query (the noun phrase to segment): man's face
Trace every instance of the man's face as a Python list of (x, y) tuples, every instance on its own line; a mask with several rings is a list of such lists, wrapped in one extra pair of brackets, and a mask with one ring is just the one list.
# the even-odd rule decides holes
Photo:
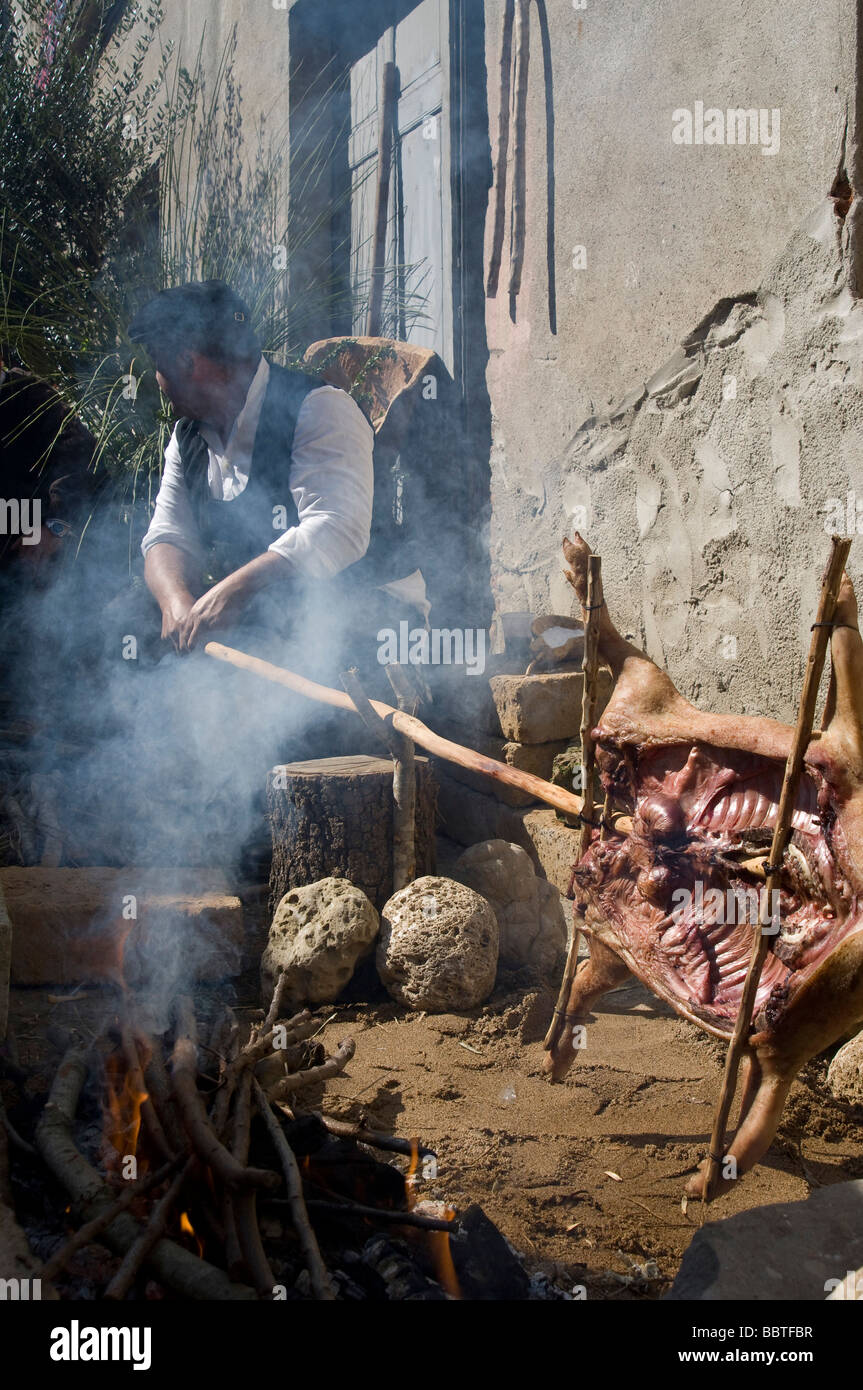
[(211, 401), (211, 392), (208, 388), (207, 361), (198, 354), (184, 350), (175, 359), (159, 355), (156, 360), (156, 378), (161, 391), (170, 401), (175, 413), (181, 417), (206, 418), (207, 408)]

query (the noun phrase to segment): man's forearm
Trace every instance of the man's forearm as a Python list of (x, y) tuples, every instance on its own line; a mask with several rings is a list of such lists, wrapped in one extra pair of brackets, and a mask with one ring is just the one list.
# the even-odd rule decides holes
[(173, 605), (178, 604), (191, 606), (201, 587), (201, 577), (196, 563), (187, 552), (167, 542), (158, 542), (148, 550), (145, 559), (145, 582), (158, 603), (163, 613)]
[(276, 552), (268, 550), (254, 558), (244, 566), (228, 575), (222, 583), (229, 588), (239, 597), (251, 597), (263, 589), (290, 579), (294, 571), (290, 562)]

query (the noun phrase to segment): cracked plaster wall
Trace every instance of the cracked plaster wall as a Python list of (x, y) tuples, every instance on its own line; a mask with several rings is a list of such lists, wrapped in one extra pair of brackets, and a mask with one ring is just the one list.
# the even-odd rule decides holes
[[(571, 592), (561, 577), (560, 537), (575, 521), (603, 557), (606, 593), (620, 627), (668, 670), (686, 696), (713, 708), (793, 718), (823, 562), (829, 549), (827, 503), (856, 489), (863, 507), (862, 311), (850, 295), (848, 234), (827, 197), (853, 129), (855, 7), (830, 3), (817, 13), (798, 3), (748, 6), (592, 6), (580, 18), (550, 5), (556, 120), (558, 334), (549, 332), (545, 267), (545, 129), (539, 40), (532, 41), (528, 144), (528, 227), (524, 287), (511, 321), (505, 257), (499, 297), (488, 304), (493, 429), (491, 547), (497, 610), (571, 611)], [(709, 104), (781, 107), (783, 145), (773, 158), (754, 148), (675, 148), (670, 141), (670, 112), (699, 98)], [(495, 133), (500, 4), (487, 0), (488, 59)], [(586, 246), (587, 269), (570, 269), (571, 246)], [(855, 545), (850, 572), (863, 580)]]

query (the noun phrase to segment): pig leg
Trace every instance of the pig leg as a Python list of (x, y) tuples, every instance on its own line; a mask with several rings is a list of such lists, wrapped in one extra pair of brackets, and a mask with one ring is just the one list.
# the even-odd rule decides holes
[[(779, 1124), (790, 1087), (801, 1064), (799, 1057), (792, 1061), (768, 1045), (758, 1048), (750, 1057), (737, 1130), (731, 1143), (723, 1154), (715, 1184), (708, 1194), (708, 1200), (728, 1192), (732, 1183), (758, 1164), (769, 1149)], [(707, 1164), (706, 1158), (685, 1188), (689, 1198), (702, 1198)]]
[(561, 1082), (581, 1049), (573, 1046), (573, 1026), (585, 1023), (595, 1003), (611, 989), (623, 982), (630, 974), (628, 967), (596, 936), (590, 938), (590, 957), (579, 965), (572, 985), (564, 1019), (564, 1024), (558, 1043), (545, 1057), (543, 1069), (553, 1082)]

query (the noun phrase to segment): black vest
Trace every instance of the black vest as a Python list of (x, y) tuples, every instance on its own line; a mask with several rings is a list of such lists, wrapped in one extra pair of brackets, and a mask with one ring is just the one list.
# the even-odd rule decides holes
[[(265, 551), (284, 531), (298, 524), (298, 512), (289, 487), (291, 457), (297, 418), (305, 397), (324, 383), (316, 378), (272, 364), (255, 438), (247, 485), (238, 496), (227, 501), (211, 497), (209, 485), (209, 447), (199, 431), (199, 421), (184, 418), (178, 423), (176, 432), (184, 478), (204, 546), (211, 548), (214, 577), (221, 578)], [(276, 515), (276, 507), (285, 509)]]

